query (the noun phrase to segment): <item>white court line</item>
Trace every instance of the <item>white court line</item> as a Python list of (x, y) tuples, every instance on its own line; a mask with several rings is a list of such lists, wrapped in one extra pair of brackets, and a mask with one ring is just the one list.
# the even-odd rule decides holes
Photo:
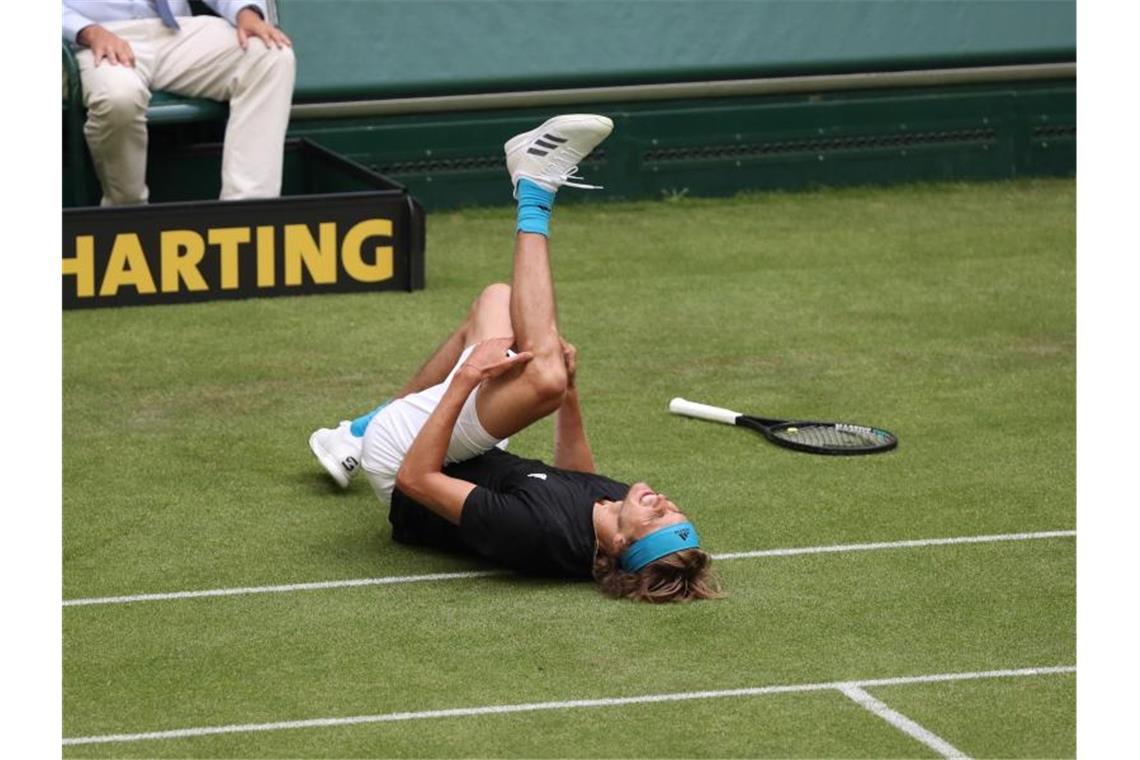
[(883, 719), (888, 723), (930, 748), (945, 758), (969, 758), (964, 753), (940, 737), (906, 716), (894, 710), (859, 687), (849, 684), (839, 688), (840, 691), (858, 704)]
[[(508, 571), (490, 570), (403, 576), (395, 576), (250, 587), (223, 588), (219, 589), (71, 599), (62, 601), (63, 607), (123, 604), (154, 601), (165, 601), (206, 597), (217, 597), (355, 587), (399, 584), (428, 581), (445, 581), (506, 575)], [(713, 559), (719, 561), (741, 559), (866, 551), (936, 546), (1050, 539), (1076, 536), (1076, 530), (1039, 532), (906, 540), (900, 541), (775, 549), (730, 553), (712, 554)]]
[(712, 557), (717, 560), (788, 556), (811, 554), (849, 552), (950, 545), (1036, 540), (1076, 536), (1076, 530), (1056, 531), (1034, 532), (943, 538), (923, 539), (870, 543), (763, 550), (717, 554)]
[(404, 576), (393, 576), (321, 582), (312, 582), (269, 586), (225, 588), (206, 590), (76, 599), (63, 601), (63, 606), (77, 606), (111, 604), (122, 604), (147, 601), (160, 601), (206, 597), (232, 596), (271, 593), (280, 593), (309, 590), (398, 584), (433, 581), (465, 579), (503, 575), (506, 571), (493, 570), (491, 571), (471, 571)]
[(722, 690), (653, 694), (637, 696), (484, 706), (358, 716), (202, 727), (140, 733), (100, 735), (64, 738), (63, 745), (98, 744), (188, 738), (214, 735), (410, 721), (415, 720), (491, 715), (556, 710), (673, 702), (717, 698), (761, 696), (775, 694), (813, 692), (856, 688), (1010, 677), (1022, 677), (1076, 672), (1075, 666), (1044, 667), (911, 676), (853, 681), (765, 686)]

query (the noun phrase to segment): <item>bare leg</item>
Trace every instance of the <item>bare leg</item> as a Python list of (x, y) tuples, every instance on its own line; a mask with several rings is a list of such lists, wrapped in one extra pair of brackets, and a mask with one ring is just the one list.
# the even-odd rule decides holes
[(400, 398), (426, 389), (443, 381), (460, 356), (465, 344), (465, 329), (466, 323), (464, 323), (444, 341), (402, 388), (394, 394), (393, 398)]
[[(497, 283), (486, 287), (475, 300), (465, 319), (435, 351), (394, 398), (400, 398), (443, 382), (458, 361), (465, 347), (489, 338), (505, 337), (513, 340), (510, 312), (511, 288), (507, 284)], [(310, 436), (310, 447), (320, 463), (342, 488), (348, 486), (362, 457), (363, 437), (372, 420), (386, 404), (382, 404), (369, 412), (332, 428), (319, 429)]]
[(536, 359), (540, 359), (539, 350), (551, 349), (561, 361), (561, 356), (553, 279), (550, 266), (548, 241), (544, 235), (523, 232), (516, 235), (513, 273), (514, 285), (510, 301), (510, 312), (519, 350), (534, 352)]
[(473, 303), (465, 320), (457, 328), (436, 350), (405, 385), (393, 397), (400, 398), (425, 389), (444, 381), (458, 360), (465, 347), (492, 337), (508, 337), (512, 335), (510, 310), (510, 287), (502, 283), (495, 283), (484, 289)]
[(534, 359), (519, 369), (488, 382), (481, 387), (477, 400), (477, 410), (480, 421), (488, 433), (498, 438), (506, 438), (559, 408), (565, 396), (567, 377), (558, 330), (554, 288), (550, 265), (547, 237), (539, 234), (521, 232), (516, 235), (512, 287), (510, 293), (510, 316), (518, 351), (532, 351)]

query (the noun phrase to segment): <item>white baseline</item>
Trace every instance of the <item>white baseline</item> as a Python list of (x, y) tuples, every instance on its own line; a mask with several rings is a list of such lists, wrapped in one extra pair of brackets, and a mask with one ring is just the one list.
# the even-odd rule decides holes
[(237, 724), (137, 733), (114, 734), (63, 738), (63, 745), (81, 745), (177, 739), (216, 735), (355, 725), (488, 715), (671, 702), (718, 698), (747, 697), (832, 690), (843, 692), (869, 687), (999, 678), (1022, 677), (1075, 673), (1075, 666), (1050, 666), (1015, 669), (923, 675), (836, 682), (776, 685), (720, 690), (652, 694), (636, 696), (483, 706), (344, 717), (333, 717), (265, 723)]
[[(125, 604), (143, 602), (176, 600), (209, 597), (219, 597), (315, 590), (482, 578), (505, 575), (508, 571), (488, 570), (401, 576), (394, 576), (274, 585), (241, 587), (71, 599), (62, 601), (64, 607)], [(789, 548), (713, 554), (713, 559), (719, 561), (818, 554), (839, 553), (954, 545), (1021, 541), (1075, 537), (1076, 530), (1051, 531), (940, 538), (916, 539), (898, 541)]]
[(967, 758), (967, 755), (940, 737), (906, 716), (896, 711), (871, 695), (859, 686), (852, 684), (847, 684), (840, 687), (840, 691), (858, 704), (908, 735), (914, 738), (946, 758)]

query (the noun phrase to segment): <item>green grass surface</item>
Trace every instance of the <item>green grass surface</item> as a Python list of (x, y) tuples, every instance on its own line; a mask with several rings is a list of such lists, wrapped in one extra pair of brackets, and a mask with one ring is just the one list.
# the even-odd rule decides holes
[[(1075, 522), (1075, 186), (1070, 180), (745, 195), (734, 199), (573, 206), (555, 211), (553, 257), (563, 331), (579, 346), (581, 393), (595, 456), (606, 475), (649, 480), (687, 510), (713, 553), (872, 541), (1072, 529)], [(588, 585), (536, 582), (511, 577), (66, 609), (64, 615), (64, 734), (69, 737), (383, 713), (1057, 665), (1075, 663), (1075, 579), (1073, 539), (720, 561), (727, 599), (666, 609), (605, 600)], [(397, 388), (462, 315), (482, 284), (509, 279), (513, 212), (504, 208), (435, 215), (428, 220), (428, 290), (410, 294), (345, 295), (64, 314), (64, 599), (487, 568), (471, 558), (416, 551), (391, 543), (385, 514), (363, 481), (344, 494), (324, 479), (305, 445), (310, 430), (363, 411)], [(926, 757), (933, 751), (832, 691), (66, 747), (73, 757), (478, 756)], [(868, 691), (972, 756), (1069, 757), (1075, 753), (1074, 677), (1044, 677), (882, 687)], [(669, 415), (667, 401), (675, 395), (773, 416), (838, 417), (885, 426), (900, 435), (900, 449), (879, 457), (826, 459), (782, 450), (745, 431)], [(552, 427), (545, 422), (511, 439), (515, 452), (549, 459)]]

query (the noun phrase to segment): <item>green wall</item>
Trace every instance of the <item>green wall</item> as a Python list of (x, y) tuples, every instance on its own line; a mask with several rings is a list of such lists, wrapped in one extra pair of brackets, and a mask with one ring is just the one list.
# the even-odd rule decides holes
[[(606, 186), (605, 193), (567, 193), (559, 202), (589, 202), (623, 198), (659, 198), (682, 194), (706, 196), (734, 194), (741, 191), (944, 180), (999, 179), (1024, 176), (1073, 175), (1076, 164), (1076, 88), (1072, 79), (1040, 83), (772, 97), (587, 105), (575, 110), (603, 113), (615, 120), (614, 134), (581, 166), (583, 177)], [(468, 205), (501, 205), (511, 201), (501, 147), (506, 138), (556, 113), (558, 109), (521, 109), (509, 111), (438, 114), (355, 121), (298, 122), (290, 133), (310, 138), (405, 184), (429, 211)]]
[[(1076, 61), (1075, 4), (1072, 0), (528, 0), (349, 0), (332, 6), (325, 0), (280, 0), (281, 23), (294, 34), (299, 64), (297, 102), (313, 102), (749, 78)], [(508, 202), (501, 147), (506, 137), (565, 110), (605, 113), (615, 119), (615, 133), (583, 169), (584, 175), (606, 185), (606, 194), (572, 193), (573, 201), (735, 193), (747, 190), (932, 180), (986, 179), (1076, 172), (1076, 83), (1072, 77), (1049, 81), (760, 96), (680, 101), (612, 103), (294, 122), (289, 133), (312, 139), (406, 184), (428, 209)]]
[(526, 0), (279, 0), (280, 23), (294, 38), (299, 64), (296, 101), (408, 96), (800, 74), (1076, 60), (1076, 2), (1069, 0)]

